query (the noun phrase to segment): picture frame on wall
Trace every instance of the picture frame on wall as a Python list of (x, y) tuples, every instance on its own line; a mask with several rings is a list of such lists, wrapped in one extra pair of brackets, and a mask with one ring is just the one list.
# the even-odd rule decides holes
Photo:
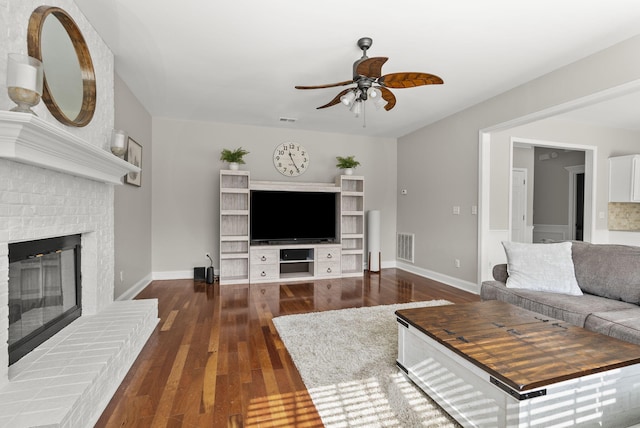
[[(140, 168), (142, 164), (142, 146), (130, 137), (128, 140), (127, 158), (125, 159), (130, 163)], [(125, 179), (125, 183), (140, 187), (141, 185), (141, 171), (139, 172), (131, 172), (126, 175)]]

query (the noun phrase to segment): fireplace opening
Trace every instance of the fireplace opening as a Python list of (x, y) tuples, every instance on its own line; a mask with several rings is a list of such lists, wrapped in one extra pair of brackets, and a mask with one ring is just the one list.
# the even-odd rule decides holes
[(81, 316), (81, 265), (80, 261), (81, 251), (81, 234), (9, 244), (9, 364), (13, 364), (76, 319)]

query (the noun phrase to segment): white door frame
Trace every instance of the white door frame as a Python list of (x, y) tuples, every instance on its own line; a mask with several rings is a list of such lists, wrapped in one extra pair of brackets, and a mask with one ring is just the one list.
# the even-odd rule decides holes
[(523, 224), (522, 228), (523, 232), (523, 241), (518, 242), (532, 242), (529, 235), (528, 230), (526, 219), (528, 217), (526, 216), (528, 207), (527, 198), (528, 198), (527, 185), (526, 186), (527, 180), (528, 172), (527, 168), (519, 168), (513, 167), (511, 170), (511, 177), (509, 195), (510, 195), (509, 208), (509, 240), (513, 241), (513, 204), (514, 200), (513, 195), (513, 180), (514, 172), (519, 172), (524, 174), (525, 180), (524, 193), (523, 204), (524, 206), (522, 210), (524, 214), (524, 218), (522, 220)]
[[(479, 281), (491, 279), (493, 265), (505, 262), (504, 252), (501, 247), (501, 240), (508, 239), (509, 230), (506, 234), (501, 234), (491, 230), (489, 226), (489, 213), (490, 155), (491, 132), (481, 132), (481, 140), (480, 157), (483, 162), (480, 171), (480, 193), (479, 198), (480, 204), (478, 269)], [(584, 209), (584, 240), (590, 242), (595, 233), (595, 215), (597, 156), (597, 147), (593, 146), (524, 138), (512, 137), (511, 149), (509, 164), (511, 169), (513, 164), (513, 146), (517, 144), (519, 146), (545, 147), (563, 150), (585, 151), (585, 186)]]

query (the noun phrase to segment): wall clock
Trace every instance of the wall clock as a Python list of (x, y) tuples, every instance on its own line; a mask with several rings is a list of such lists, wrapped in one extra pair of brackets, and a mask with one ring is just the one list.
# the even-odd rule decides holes
[(303, 146), (297, 143), (287, 142), (277, 146), (274, 151), (273, 160), (275, 168), (283, 175), (291, 177), (300, 175), (306, 171), (310, 160), (309, 154)]

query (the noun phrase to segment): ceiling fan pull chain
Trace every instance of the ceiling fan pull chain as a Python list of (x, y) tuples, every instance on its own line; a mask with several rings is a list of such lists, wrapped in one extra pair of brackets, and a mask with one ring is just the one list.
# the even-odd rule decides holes
[(362, 102), (362, 106), (363, 124), (363, 128), (366, 128), (366, 103), (364, 102)]

